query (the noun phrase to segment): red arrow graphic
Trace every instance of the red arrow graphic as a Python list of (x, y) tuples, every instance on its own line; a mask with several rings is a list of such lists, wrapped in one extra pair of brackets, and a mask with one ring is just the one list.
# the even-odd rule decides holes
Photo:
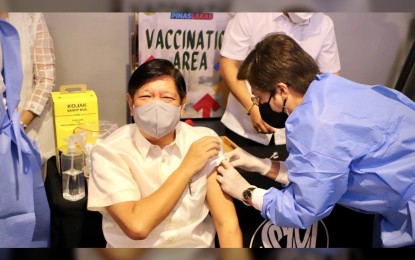
[(220, 106), (211, 95), (207, 94), (200, 99), (200, 100), (194, 104), (193, 108), (197, 111), (203, 110), (202, 115), (203, 118), (210, 118), (211, 116), (211, 110), (216, 111), (220, 108)]
[(152, 55), (146, 59), (144, 63), (154, 59), (156, 58)]

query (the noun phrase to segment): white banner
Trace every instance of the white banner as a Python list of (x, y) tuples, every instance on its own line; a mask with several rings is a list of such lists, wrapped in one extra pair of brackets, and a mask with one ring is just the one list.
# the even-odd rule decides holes
[(183, 118), (204, 118), (221, 117), (226, 106), (226, 102), (229, 91), (219, 74), (219, 55), (226, 26), (231, 17), (231, 13), (186, 13), (164, 12), (162, 13), (139, 13), (138, 20), (138, 61), (139, 65), (148, 60), (156, 58), (160, 58), (167, 59), (173, 62), (174, 66), (182, 72), (187, 85), (187, 102)]

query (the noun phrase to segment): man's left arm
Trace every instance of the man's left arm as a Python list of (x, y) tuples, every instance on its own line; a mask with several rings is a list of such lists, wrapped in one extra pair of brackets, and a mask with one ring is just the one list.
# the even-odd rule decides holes
[(242, 233), (239, 226), (239, 223), (232, 197), (222, 191), (220, 185), (216, 179), (217, 173), (216, 169), (208, 176), (207, 183), (207, 202), (215, 225), (219, 240), (220, 246), (222, 248), (242, 248), (243, 244)]

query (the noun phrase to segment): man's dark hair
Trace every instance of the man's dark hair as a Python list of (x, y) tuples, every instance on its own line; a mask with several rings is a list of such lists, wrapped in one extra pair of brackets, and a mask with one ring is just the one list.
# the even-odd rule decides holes
[(134, 71), (129, 80), (128, 85), (128, 92), (131, 97), (133, 97), (137, 90), (147, 83), (158, 78), (167, 76), (171, 77), (174, 81), (178, 92), (180, 97), (180, 102), (183, 101), (187, 93), (186, 85), (183, 77), (180, 71), (174, 67), (174, 66), (170, 61), (163, 59), (153, 59), (142, 64)]
[(275, 90), (276, 83), (284, 83), (291, 87), (298, 92), (304, 94), (308, 88), (309, 84), (314, 80), (316, 75), (320, 73), (317, 65), (311, 56), (307, 53), (290, 37), (284, 34), (278, 33), (270, 33), (263, 40), (259, 42), (242, 63), (239, 69), (237, 76), (239, 80), (247, 80), (251, 85), (261, 91), (271, 92)]

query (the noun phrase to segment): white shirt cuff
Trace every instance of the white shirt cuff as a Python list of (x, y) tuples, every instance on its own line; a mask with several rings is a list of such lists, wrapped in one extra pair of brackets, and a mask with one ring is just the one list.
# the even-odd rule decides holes
[(254, 208), (260, 211), (262, 210), (263, 200), (263, 198), (267, 190), (260, 188), (256, 188), (252, 193), (252, 204)]

